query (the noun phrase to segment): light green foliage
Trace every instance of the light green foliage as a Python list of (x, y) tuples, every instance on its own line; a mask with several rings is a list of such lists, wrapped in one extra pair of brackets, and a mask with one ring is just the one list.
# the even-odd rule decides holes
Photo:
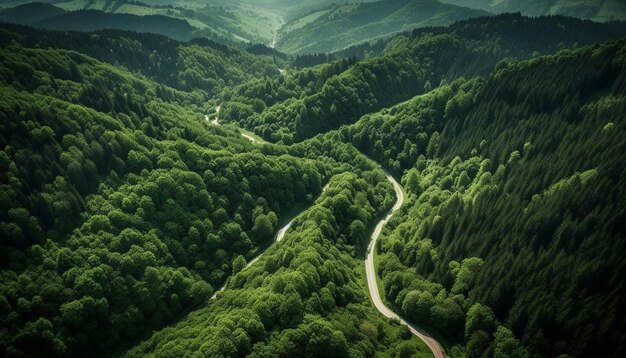
[(522, 347), (518, 339), (516, 339), (511, 331), (507, 328), (499, 325), (494, 335), (494, 358), (525, 358), (529, 356), (527, 351)]
[(236, 274), (245, 268), (246, 264), (246, 261), (244, 257), (240, 255), (233, 260), (232, 267), (232, 274)]
[[(356, 238), (345, 237), (340, 229), (356, 221), (370, 224), (374, 217), (388, 209), (387, 198), (392, 195), (389, 185), (379, 173), (363, 172), (361, 178), (351, 173), (343, 173), (333, 177), (328, 188), (313, 206), (300, 215), (281, 244), (270, 247), (256, 264), (234, 276), (225, 291), (209, 305), (191, 315), (189, 319), (169, 329), (157, 333), (128, 353), (132, 357), (148, 354), (167, 355), (189, 350), (202, 351), (208, 355), (249, 355), (255, 357), (271, 355), (291, 356), (306, 352), (312, 356), (339, 357), (368, 355), (378, 352), (427, 352), (426, 346), (412, 344), (405, 347), (401, 328), (381, 319), (370, 305), (364, 291), (359, 287), (357, 275), (353, 267), (360, 261), (346, 253), (343, 242), (354, 242)], [(371, 191), (369, 183), (378, 180), (382, 185), (374, 189), (375, 195), (360, 205), (362, 211), (345, 211), (335, 204), (339, 197), (348, 198), (348, 205), (353, 205), (359, 194)]]
[(496, 321), (493, 313), (489, 307), (477, 303), (468, 308), (465, 326), (465, 338), (468, 342), (471, 336), (478, 331), (484, 331), (489, 337), (493, 334), (496, 328)]
[(474, 257), (463, 260), (460, 266), (457, 271), (452, 273), (454, 276), (454, 283), (451, 289), (451, 293), (460, 293), (467, 294), (469, 290), (473, 285), (476, 279), (476, 277), (484, 263), (482, 259)]
[(486, 14), (484, 12), (445, 4), (430, 0), (411, 0), (387, 1), (367, 2), (357, 5), (337, 5), (295, 20), (287, 24), (283, 29), (276, 48), (289, 53), (320, 53), (337, 51), (355, 44), (388, 36), (393, 33), (419, 27), (447, 25), (455, 21)]

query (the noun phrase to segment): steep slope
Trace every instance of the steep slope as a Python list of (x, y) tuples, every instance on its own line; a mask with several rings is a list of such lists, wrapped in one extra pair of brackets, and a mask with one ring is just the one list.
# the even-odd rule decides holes
[[(553, 53), (566, 46), (575, 46), (618, 37), (625, 33), (625, 26), (615, 26), (562, 17), (527, 18), (512, 13), (498, 16), (480, 18), (465, 21), (447, 28), (418, 29), (407, 35), (398, 36), (387, 42), (381, 56), (360, 61), (350, 66), (343, 66), (344, 61), (331, 65), (320, 66), (319, 75), (313, 70), (304, 70), (298, 75), (281, 77), (273, 81), (253, 81), (250, 86), (245, 85), (233, 92), (245, 93), (249, 91), (254, 95), (233, 95), (232, 91), (224, 92), (223, 119), (235, 121), (270, 141), (282, 141), (287, 144), (309, 138), (323, 132), (356, 122), (362, 115), (408, 99), (415, 95), (426, 92), (444, 82), (458, 78), (489, 74), (500, 60), (507, 59), (525, 59), (541, 53)], [(335, 72), (338, 67), (342, 72)]]
[(65, 10), (49, 4), (43, 3), (30, 3), (28, 4), (20, 5), (13, 8), (5, 9), (0, 9), (0, 21), (28, 25), (33, 25), (42, 20), (48, 18), (60, 15), (66, 12)]
[[(103, 1), (73, 0), (69, 1), (47, 1), (43, 3), (29, 3), (25, 1), (11, 2), (4, 4), (7, 8), (0, 12), (0, 19), (8, 22), (62, 30), (71, 30), (90, 31), (107, 28), (119, 29), (162, 34), (175, 39), (186, 40), (197, 37), (208, 38), (226, 44), (240, 46), (249, 43), (260, 43), (269, 44), (273, 37), (276, 29), (280, 24), (280, 17), (272, 12), (254, 5), (236, 1), (216, 1), (208, 3), (204, 1), (188, 1), (182, 2), (174, 1), (142, 2), (121, 0)], [(17, 3), (28, 3), (9, 8)]]
[(490, 78), (456, 82), (375, 115), (365, 116), (360, 122), (340, 132), (343, 137), (402, 175), (409, 197), (406, 209), (392, 219), (381, 241), (379, 268), (388, 301), (405, 317), (430, 326), (461, 345), (454, 350), (457, 356), (464, 350), (472, 357), (485, 353), (524, 356), (511, 334), (511, 329), (532, 354), (540, 356), (597, 356), (618, 357), (624, 355), (624, 294), (626, 266), (621, 256), (624, 248), (624, 187), (626, 163), (622, 154), (626, 149), (624, 114), (626, 103), (626, 44), (623, 40), (518, 63), (503, 63)]
[(368, 248), (365, 263), (365, 267), (369, 293), (372, 300), (375, 306), (381, 314), (388, 318), (397, 320), (402, 324), (408, 327), (412, 333), (421, 339), (429, 347), (435, 358), (445, 358), (445, 355), (439, 343), (433, 338), (421, 329), (413, 324), (404, 320), (404, 319), (387, 307), (381, 298), (380, 293), (375, 265), (376, 247), (383, 228), (392, 217), (402, 206), (404, 202), (404, 194), (401, 186), (389, 173), (385, 172), (387, 178), (393, 185), (396, 197), (396, 202), (385, 218), (380, 221), (374, 228)]
[(152, 33), (164, 35), (177, 40), (190, 40), (194, 35), (194, 28), (186, 21), (165, 16), (155, 15), (140, 16), (128, 14), (113, 14), (95, 10), (79, 10), (65, 13), (43, 19), (31, 25), (46, 29), (76, 31), (90, 32), (105, 29), (112, 29), (127, 30), (146, 33)]
[(513, 0), (496, 1), (486, 0), (442, 0), (442, 2), (472, 7), (498, 13), (503, 12), (521, 12), (526, 15), (534, 16), (547, 15), (564, 15), (591, 19), (597, 21), (626, 20), (626, 5), (623, 1), (617, 0), (587, 0), (583, 1), (573, 0), (527, 0), (523, 1)]
[(404, 31), (419, 27), (447, 25), (459, 20), (485, 15), (485, 12), (462, 7), (447, 5), (434, 0), (405, 0), (397, 1), (387, 0), (356, 5), (347, 5), (337, 6), (307, 15), (284, 25), (281, 29), (276, 47), (280, 50), (289, 53), (305, 53), (332, 52), (362, 42), (384, 37), (396, 32)]
[(279, 76), (277, 64), (281, 60), (271, 56), (256, 56), (247, 51), (229, 48), (209, 40), (199, 39), (188, 42), (181, 42), (153, 34), (143, 34), (114, 30), (107, 30), (91, 33), (47, 31), (17, 25), (1, 24), (0, 28), (6, 29), (0, 33), (0, 44), (7, 47), (13, 40), (27, 47), (48, 47), (77, 51), (112, 65), (122, 66), (138, 75), (147, 77), (161, 85), (194, 93), (198, 101), (207, 101), (224, 88), (225, 84), (236, 84), (264, 76)]
[(246, 258), (251, 258), (272, 239), (276, 226), (286, 214), (318, 193), (327, 170), (323, 163), (295, 158), (279, 150), (266, 155), (232, 129), (209, 125), (203, 118), (204, 111), (195, 95), (157, 84), (74, 51), (26, 48), (14, 41), (0, 49), (0, 169), (0, 271), (0, 351), (2, 356), (56, 356), (101, 354), (159, 328), (207, 298)]
[[(361, 261), (348, 254), (347, 249), (362, 239), (364, 228), (392, 204), (391, 189), (381, 172), (372, 172), (367, 164), (360, 164), (362, 171), (358, 174), (347, 172), (334, 176), (314, 206), (298, 216), (282, 242), (271, 247), (257, 262), (233, 277), (225, 291), (203, 309), (192, 314), (187, 320), (157, 333), (126, 354), (131, 357), (150, 355), (180, 355), (191, 350), (209, 356), (295, 356), (305, 354), (312, 357), (344, 357), (380, 354), (430, 357), (430, 351), (424, 344), (415, 340), (404, 327), (381, 318), (371, 305), (361, 284)], [(359, 156), (352, 147), (351, 154)]]

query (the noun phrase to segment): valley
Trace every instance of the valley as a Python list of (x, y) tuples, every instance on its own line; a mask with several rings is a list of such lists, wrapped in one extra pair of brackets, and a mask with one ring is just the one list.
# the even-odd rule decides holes
[(1, 0), (0, 8), (0, 357), (406, 357), (499, 358), (624, 356), (626, 291), (625, 236), (626, 195), (626, 26), (619, 1), (501, 2), (438, 0), (305, 1), (269, 0), (48, 1)]

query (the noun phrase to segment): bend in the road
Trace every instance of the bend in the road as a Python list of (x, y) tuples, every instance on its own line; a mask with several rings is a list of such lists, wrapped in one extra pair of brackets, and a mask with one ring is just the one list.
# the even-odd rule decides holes
[(385, 217), (376, 226), (372, 234), (370, 243), (367, 252), (367, 257), (365, 262), (367, 282), (370, 295), (375, 306), (381, 314), (389, 318), (398, 320), (402, 324), (408, 327), (411, 332), (425, 343), (431, 350), (435, 357), (440, 358), (445, 358), (442, 348), (437, 341), (417, 326), (406, 321), (401, 317), (386, 306), (383, 302), (378, 289), (377, 281), (374, 263), (374, 258), (376, 243), (381, 233), (384, 226), (398, 209), (401, 207), (404, 201), (404, 194), (400, 185), (388, 172), (383, 169), (387, 178), (393, 185), (397, 200), (393, 207)]
[[(219, 120), (219, 116), (221, 109), (221, 105), (216, 106), (216, 115), (214, 119), (212, 120), (211, 121), (209, 116), (205, 114), (205, 120), (213, 125), (219, 126), (220, 125)], [(241, 136), (253, 143), (259, 143), (255, 138), (247, 134), (241, 132)]]

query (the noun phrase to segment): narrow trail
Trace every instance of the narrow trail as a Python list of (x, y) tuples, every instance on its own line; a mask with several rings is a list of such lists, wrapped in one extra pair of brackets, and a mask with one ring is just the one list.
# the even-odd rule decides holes
[[(365, 262), (368, 289), (373, 302), (377, 310), (386, 317), (397, 320), (402, 324), (409, 328), (411, 332), (425, 343), (430, 348), (435, 358), (444, 358), (446, 357), (439, 343), (419, 327), (405, 320), (386, 306), (381, 298), (378, 287), (376, 273), (374, 263), (374, 257), (376, 244), (384, 226), (404, 203), (404, 193), (401, 186), (393, 177), (393, 176), (375, 161), (369, 157), (367, 158), (378, 164), (385, 174), (387, 179), (391, 182), (394, 188), (396, 196), (396, 202), (387, 214), (376, 226), (371, 236), (371, 240), (367, 250), (367, 256)], [(280, 229), (275, 236), (274, 243), (279, 242), (284, 239), (285, 235), (293, 223), (297, 216), (296, 216)], [(212, 296), (210, 300), (193, 310), (196, 310), (205, 306), (212, 300), (216, 299), (218, 294), (224, 291), (227, 287), (228, 281), (226, 281)], [(209, 116), (205, 114), (205, 120), (214, 125), (220, 125), (219, 120), (219, 116), (221, 109), (221, 105), (216, 106), (216, 115), (214, 119), (210, 120)], [(247, 269), (258, 261), (264, 253), (262, 252), (245, 265), (243, 270)], [(242, 133), (241, 135), (252, 142), (259, 143), (252, 137)], [(186, 319), (187, 315), (179, 319), (176, 323)], [(327, 190), (328, 184), (322, 190), (322, 194)]]
[[(216, 106), (216, 115), (214, 119), (212, 120), (211, 121), (209, 115), (205, 114), (204, 119), (208, 122), (213, 125), (219, 126), (220, 125), (219, 120), (219, 116), (221, 109), (221, 105), (217, 105), (219, 106)], [(250, 141), (254, 143), (259, 143), (263, 141), (257, 141), (257, 139), (247, 134), (241, 132), (241, 136)]]
[(280, 17), (280, 21), (277, 27), (274, 29), (273, 30), (274, 35), (272, 40), (268, 45), (270, 48), (275, 49), (276, 43), (277, 43), (279, 34), (278, 33), (280, 29), (284, 24), (284, 18), (282, 17)]
[[(282, 240), (289, 229), (292, 225), (297, 216), (296, 216), (278, 231), (274, 239), (274, 243), (278, 243)], [(242, 271), (250, 267), (260, 259), (264, 252), (262, 252), (249, 262), (246, 265)], [(228, 281), (226, 281), (220, 289), (216, 291), (210, 299), (212, 300), (216, 298), (218, 294), (222, 292), (226, 289)]]
[(397, 199), (395, 204), (385, 217), (376, 226), (372, 234), (370, 243), (367, 250), (367, 256), (365, 262), (366, 273), (369, 292), (373, 302), (378, 311), (385, 316), (392, 319), (396, 319), (402, 324), (408, 327), (412, 333), (426, 343), (436, 358), (445, 358), (442, 348), (437, 341), (417, 326), (406, 321), (401, 317), (386, 306), (380, 296), (374, 263), (374, 258), (376, 243), (381, 233), (384, 226), (394, 214), (404, 203), (404, 194), (401, 186), (387, 171), (383, 169), (387, 178), (393, 185)]

